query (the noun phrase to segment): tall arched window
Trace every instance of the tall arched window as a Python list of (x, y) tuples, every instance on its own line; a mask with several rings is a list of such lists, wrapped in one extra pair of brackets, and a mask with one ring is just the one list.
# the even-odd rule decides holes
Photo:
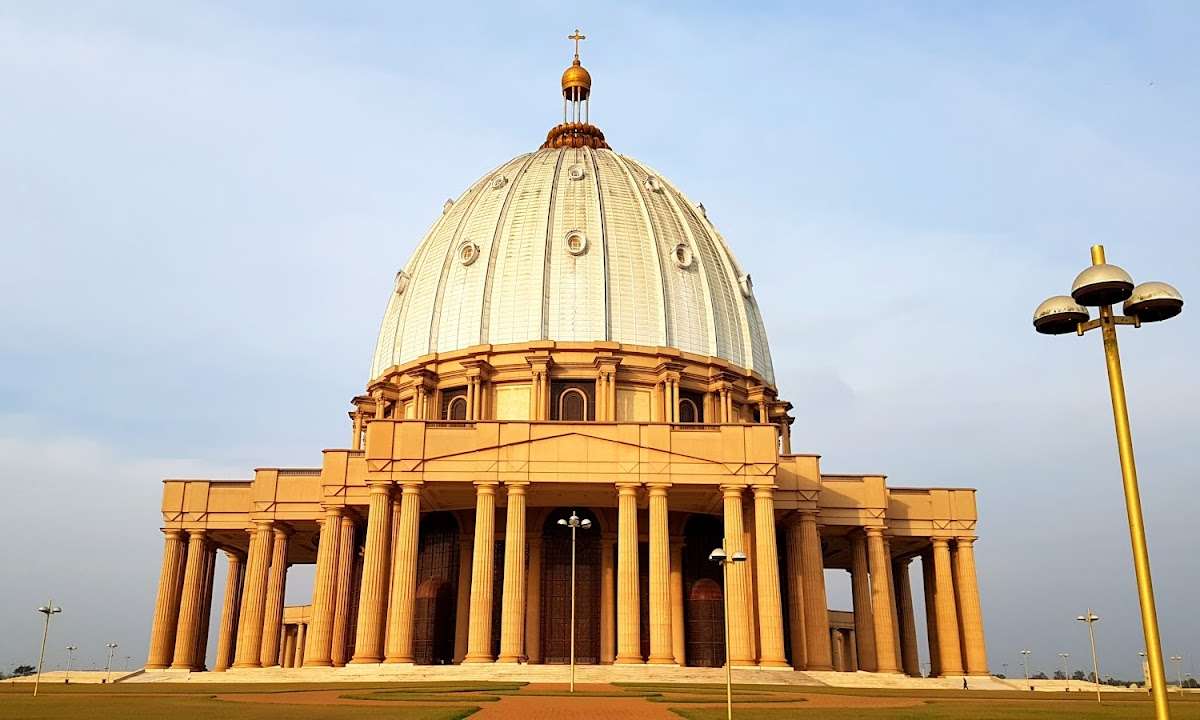
[(558, 404), (558, 416), (560, 420), (569, 421), (587, 421), (587, 398), (583, 391), (577, 388), (568, 388), (559, 395)]
[(465, 420), (467, 413), (467, 402), (465, 396), (456, 396), (448, 402), (445, 420)]
[(700, 421), (700, 414), (697, 406), (695, 402), (688, 398), (681, 398), (679, 402), (679, 423), (695, 423)]

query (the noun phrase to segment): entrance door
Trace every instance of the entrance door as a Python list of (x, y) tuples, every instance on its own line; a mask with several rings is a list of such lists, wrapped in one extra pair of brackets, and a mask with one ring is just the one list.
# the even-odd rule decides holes
[[(564, 664), (569, 662), (570, 653), (571, 559), (571, 530), (557, 524), (557, 519), (568, 517), (571, 511), (566, 509), (550, 512), (543, 533), (542, 586), (541, 590), (542, 648), (543, 662), (547, 664)], [(577, 530), (576, 561), (576, 663), (597, 664), (600, 658), (600, 529), (594, 514), (580, 509), (577, 514), (592, 521), (592, 528)]]

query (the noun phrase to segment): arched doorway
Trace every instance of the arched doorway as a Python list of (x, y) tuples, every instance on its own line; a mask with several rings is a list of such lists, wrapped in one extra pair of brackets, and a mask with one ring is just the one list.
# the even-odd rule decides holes
[[(571, 508), (551, 510), (543, 527), (543, 549), (541, 577), (541, 637), (543, 663), (560, 664), (569, 662), (570, 650), (571, 564), (571, 530), (556, 523), (571, 514)], [(576, 514), (591, 521), (591, 529), (576, 531), (576, 663), (597, 664), (600, 659), (600, 575), (601, 531), (596, 517), (590, 510), (578, 509)]]
[(720, 518), (707, 515), (691, 515), (684, 527), (685, 543), (683, 562), (684, 567), (685, 625), (686, 657), (688, 666), (719, 667), (725, 663), (723, 585), (721, 566), (707, 559), (713, 549), (723, 546), (723, 527)]
[(455, 636), (458, 565), (458, 541), (459, 529), (455, 519), (450, 513), (434, 512), (421, 517), (417, 570), (417, 589), (414, 606), (414, 659), (417, 664), (448, 664), (453, 661)]

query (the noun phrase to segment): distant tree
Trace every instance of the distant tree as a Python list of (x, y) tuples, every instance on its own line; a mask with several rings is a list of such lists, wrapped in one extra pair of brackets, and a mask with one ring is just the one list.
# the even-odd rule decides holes
[(1072, 674), (1071, 679), (1079, 681), (1083, 681), (1087, 679), (1087, 677), (1081, 670), (1077, 670)]
[(20, 665), (15, 667), (12, 673), (12, 677), (22, 677), (34, 674), (37, 669), (31, 665)]
[(1183, 688), (1194, 689), (1200, 688), (1200, 683), (1194, 678), (1189, 677), (1184, 680), (1182, 686)]
[[(1000, 673), (999, 673), (994, 676), (1000, 679), (1007, 679), (1007, 675)], [(1186, 687), (1186, 682), (1185, 685)]]
[(1045, 680), (1049, 679), (1047, 675), (1043, 672), (1039, 671), (1037, 674), (1032, 675), (1030, 679)]
[(1088, 672), (1087, 675), (1087, 680), (1094, 683), (1097, 682), (1096, 676), (1094, 672)]
[(1054, 680), (1066, 680), (1067, 678), (1066, 674), (1061, 670), (1056, 670), (1054, 673)]

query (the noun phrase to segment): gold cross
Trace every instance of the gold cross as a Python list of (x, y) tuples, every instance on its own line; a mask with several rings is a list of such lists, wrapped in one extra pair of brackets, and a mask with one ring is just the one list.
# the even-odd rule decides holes
[(574, 34), (567, 37), (567, 39), (573, 40), (575, 43), (575, 57), (578, 58), (579, 54), (579, 41), (586, 39), (586, 36), (582, 34), (578, 28), (576, 28)]

